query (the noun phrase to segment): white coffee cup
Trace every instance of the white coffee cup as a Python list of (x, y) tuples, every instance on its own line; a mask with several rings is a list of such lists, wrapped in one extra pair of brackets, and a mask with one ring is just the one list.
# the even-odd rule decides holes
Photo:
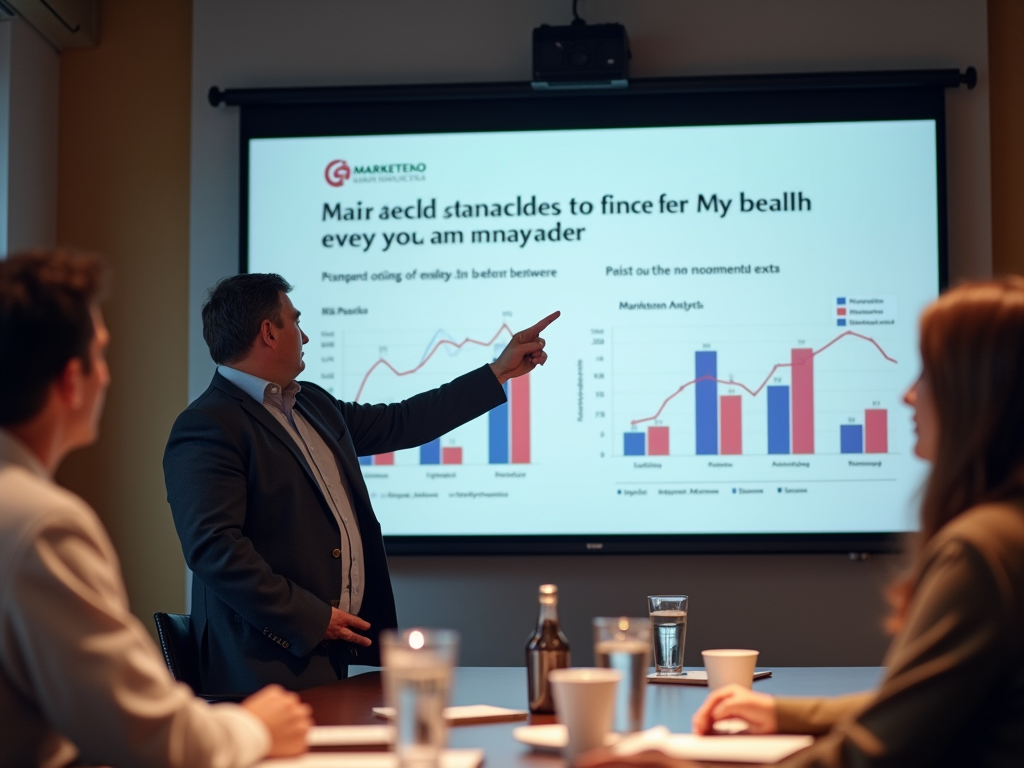
[(569, 668), (553, 670), (549, 673), (548, 678), (554, 700), (557, 719), (566, 726), (568, 733), (568, 742), (564, 755), (570, 762), (584, 752), (604, 745), (605, 738), (611, 728), (617, 687), (623, 674), (616, 670), (604, 668)]
[(759, 652), (753, 650), (737, 649), (716, 649), (702, 652), (708, 680), (709, 689), (713, 690), (731, 684), (735, 684), (748, 688), (752, 688), (753, 676)]

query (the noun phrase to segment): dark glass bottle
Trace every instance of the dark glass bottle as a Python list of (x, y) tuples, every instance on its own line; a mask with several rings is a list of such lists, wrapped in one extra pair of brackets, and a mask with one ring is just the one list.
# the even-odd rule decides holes
[(553, 714), (555, 709), (547, 678), (549, 672), (554, 669), (570, 667), (570, 646), (560, 628), (557, 609), (558, 595), (556, 585), (546, 584), (539, 587), (539, 615), (536, 629), (526, 645), (526, 657), (528, 681), (528, 696), (530, 713), (539, 714)]

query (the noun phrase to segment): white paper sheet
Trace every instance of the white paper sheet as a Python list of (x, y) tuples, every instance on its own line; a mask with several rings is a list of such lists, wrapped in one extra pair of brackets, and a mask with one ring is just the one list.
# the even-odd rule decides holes
[[(523, 720), (527, 719), (528, 713), (523, 710), (517, 710), (481, 704), (449, 707), (445, 708), (443, 713), (446, 720), (450, 723), (456, 724), (463, 721), (502, 721)], [(389, 707), (374, 707), (372, 712), (379, 717), (391, 720), (394, 716), (394, 709)]]
[(311, 746), (350, 746), (373, 745), (387, 745), (393, 741), (393, 726), (387, 725), (335, 725), (333, 726), (315, 726), (308, 732), (307, 743)]
[(625, 756), (651, 749), (657, 749), (672, 757), (693, 760), (755, 763), (760, 764), (777, 762), (812, 744), (814, 737), (803, 735), (780, 735), (700, 736), (692, 734), (670, 734), (665, 727), (657, 727), (625, 739), (614, 748), (615, 753)]
[[(390, 752), (370, 752), (366, 753), (352, 752), (340, 753), (311, 753), (295, 758), (268, 760), (258, 763), (256, 768), (397, 768), (398, 764), (397, 754)], [(478, 768), (482, 765), (484, 756), (483, 749), (453, 749), (442, 751), (440, 763), (441, 768)]]

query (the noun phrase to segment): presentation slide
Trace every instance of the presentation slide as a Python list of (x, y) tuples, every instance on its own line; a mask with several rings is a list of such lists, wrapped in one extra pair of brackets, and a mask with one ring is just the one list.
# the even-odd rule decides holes
[(913, 419), (901, 396), (918, 374), (917, 321), (922, 308), (938, 295), (938, 205), (935, 121), (890, 121), (252, 139), (249, 146), (248, 271), (279, 273), (295, 286), (292, 297), (309, 337), (301, 379), (317, 383), (343, 401), (397, 402), (492, 361), (514, 333), (558, 309), (563, 314), (547, 331), (546, 366), (506, 384), (508, 403), (421, 448), (361, 458), (363, 472), (385, 535), (485, 535), (843, 533), (911, 531), (925, 465), (913, 456)]

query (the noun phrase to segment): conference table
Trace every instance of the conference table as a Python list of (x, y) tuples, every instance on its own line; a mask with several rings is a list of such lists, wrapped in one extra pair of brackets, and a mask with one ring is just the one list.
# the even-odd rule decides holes
[[(380, 671), (353, 667), (348, 679), (304, 691), (300, 695), (312, 708), (317, 725), (357, 725), (382, 723), (372, 712), (372, 707), (384, 705)], [(786, 696), (829, 696), (871, 689), (879, 683), (883, 669), (878, 667), (772, 667), (772, 676), (754, 683), (755, 690)], [(449, 729), (449, 746), (453, 748), (480, 748), (485, 752), (485, 768), (562, 768), (566, 763), (559, 756), (534, 751), (513, 739), (512, 730), (528, 721), (456, 726)], [(450, 704), (455, 705), (487, 704), (521, 710), (527, 710), (526, 672), (524, 667), (461, 667), (456, 670)], [(662, 725), (677, 733), (689, 733), (692, 716), (707, 695), (707, 687), (672, 684), (648, 684), (646, 688), (645, 728)], [(541, 724), (556, 722), (552, 716), (532, 716), (528, 723)], [(723, 763), (706, 763), (721, 768)]]

